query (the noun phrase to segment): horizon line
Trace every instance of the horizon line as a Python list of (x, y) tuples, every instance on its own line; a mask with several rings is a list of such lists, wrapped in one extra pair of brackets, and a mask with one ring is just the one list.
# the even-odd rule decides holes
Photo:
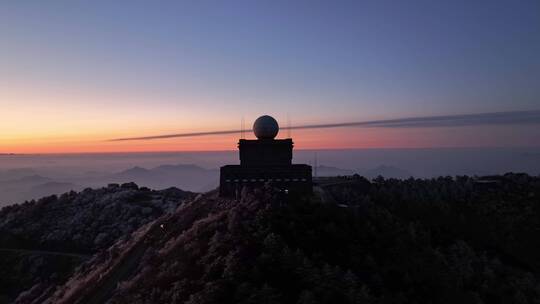
[[(528, 146), (518, 145), (520, 146), (449, 146), (417, 147), (376, 147), (342, 148), (295, 148), (295, 151), (340, 151), (363, 150), (417, 150), (456, 149), (540, 149), (540, 145)], [(237, 151), (237, 149), (231, 149), (227, 150), (164, 150), (142, 151), (113, 151), (91, 152), (47, 152), (25, 153), (0, 153), (0, 157), (11, 156), (29, 156), (52, 155), (61, 155), (106, 154), (150, 154), (173, 153), (208, 153), (231, 152)]]

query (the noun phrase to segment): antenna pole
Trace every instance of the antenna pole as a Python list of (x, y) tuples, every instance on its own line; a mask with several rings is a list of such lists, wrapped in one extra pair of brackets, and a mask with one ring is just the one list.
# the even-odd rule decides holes
[(244, 116), (242, 116), (241, 119), (241, 139), (245, 139), (245, 125)]
[(288, 138), (292, 138), (291, 133), (291, 120), (289, 115), (287, 112), (287, 126), (288, 124), (287, 132), (287, 136)]
[(315, 162), (314, 171), (314, 177), (317, 178), (318, 162), (317, 152), (315, 152), (315, 157), (314, 164)]

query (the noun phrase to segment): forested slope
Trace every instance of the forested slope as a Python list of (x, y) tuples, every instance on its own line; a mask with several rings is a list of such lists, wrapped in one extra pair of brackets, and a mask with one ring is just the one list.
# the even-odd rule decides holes
[[(511, 174), (482, 180), (465, 177), (424, 180), (391, 180), (377, 179), (371, 182), (361, 178), (326, 188), (340, 205), (322, 204), (317, 197), (294, 197), (266, 188), (250, 193), (245, 192), (240, 201), (221, 199), (210, 193), (184, 205), (173, 214), (162, 217), (140, 229), (134, 236), (84, 266), (49, 298), (50, 303), (90, 303), (103, 297), (111, 303), (538, 303), (540, 298), (539, 272), (540, 182), (538, 177)], [(118, 283), (105, 294), (100, 292), (112, 282)]]

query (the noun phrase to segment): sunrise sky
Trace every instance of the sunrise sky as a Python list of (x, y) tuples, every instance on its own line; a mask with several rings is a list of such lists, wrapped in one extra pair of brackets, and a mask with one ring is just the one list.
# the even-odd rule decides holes
[[(420, 116), (540, 110), (540, 1), (378, 1), (1, 1), (0, 6), (0, 153), (54, 153), (141, 151), (235, 150), (238, 135), (139, 141), (110, 142), (111, 138), (153, 135), (183, 132), (238, 129), (244, 116), (247, 128), (261, 114), (271, 114), (284, 126), (289, 116), (293, 125)], [(538, 124), (517, 125), (462, 126), (424, 128), (346, 128), (292, 131), (296, 147), (304, 149), (401, 147), (540, 146), (540, 129)]]

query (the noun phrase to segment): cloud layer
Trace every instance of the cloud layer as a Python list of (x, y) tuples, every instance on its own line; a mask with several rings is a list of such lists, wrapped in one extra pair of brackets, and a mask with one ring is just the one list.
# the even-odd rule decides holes
[[(316, 129), (345, 127), (384, 128), (417, 128), (450, 127), (493, 125), (507, 125), (540, 124), (540, 110), (532, 111), (520, 111), (498, 112), (470, 114), (435, 116), (414, 117), (380, 120), (350, 122), (306, 125), (286, 127), (280, 127), (281, 130), (294, 129)], [(242, 130), (223, 130), (219, 131), (195, 132), (136, 137), (120, 138), (109, 140), (112, 141), (151, 140), (159, 139), (219, 135), (233, 134), (242, 132)]]

